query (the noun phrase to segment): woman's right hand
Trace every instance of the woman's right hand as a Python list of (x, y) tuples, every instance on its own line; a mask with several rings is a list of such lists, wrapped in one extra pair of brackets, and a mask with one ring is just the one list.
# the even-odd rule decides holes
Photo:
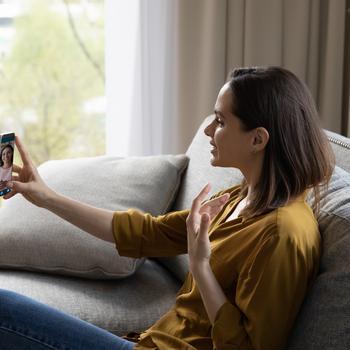
[(20, 193), (30, 202), (40, 207), (44, 207), (68, 222), (98, 238), (115, 244), (115, 239), (113, 233), (113, 221), (114, 211), (91, 206), (57, 193), (47, 186), (40, 176), (27, 151), (17, 136), (16, 136), (16, 144), (24, 166), (13, 165), (13, 171), (19, 175), (14, 176), (12, 180), (7, 182), (7, 186), (13, 190), (4, 196), (5, 199), (9, 199), (18, 193)]
[(14, 196), (18, 193), (22, 194), (24, 198), (25, 198), (32, 203), (40, 207), (45, 206), (45, 203), (49, 197), (50, 194), (55, 193), (45, 183), (40, 176), (27, 151), (17, 135), (15, 141), (18, 150), (22, 160), (23, 166), (13, 164), (13, 172), (19, 174), (13, 176), (11, 181), (7, 181), (7, 186), (13, 190), (5, 195), (3, 199), (8, 199)]

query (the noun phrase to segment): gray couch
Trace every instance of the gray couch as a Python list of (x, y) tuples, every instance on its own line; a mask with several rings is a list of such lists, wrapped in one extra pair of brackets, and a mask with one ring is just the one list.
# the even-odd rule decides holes
[[(8, 269), (0, 269), (0, 288), (12, 290), (29, 296), (88, 321), (119, 335), (132, 331), (140, 331), (152, 325), (172, 304), (187, 272), (187, 257), (183, 255), (178, 257), (158, 258), (148, 258), (134, 274), (126, 278), (117, 280), (85, 279), (76, 277)], [(324, 244), (320, 273), (302, 307), (289, 341), (288, 349), (350, 349), (350, 163), (350, 140), (335, 133), (326, 132), (336, 155), (337, 166), (329, 189), (322, 194), (322, 210), (318, 218)], [(212, 193), (238, 183), (242, 179), (239, 170), (224, 168), (214, 168), (210, 166), (209, 140), (202, 131), (209, 121), (210, 116), (203, 122), (186, 153), (190, 160), (183, 176), (176, 200), (172, 203), (171, 210), (177, 210), (189, 207), (193, 198), (207, 181), (212, 182)]]

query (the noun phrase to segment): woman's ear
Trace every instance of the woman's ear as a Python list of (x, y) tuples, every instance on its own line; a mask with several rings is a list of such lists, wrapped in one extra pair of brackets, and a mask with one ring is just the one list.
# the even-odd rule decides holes
[(253, 141), (253, 145), (252, 145), (255, 151), (255, 152), (263, 150), (266, 146), (269, 140), (269, 134), (267, 130), (263, 127), (259, 127), (255, 129), (254, 128)]

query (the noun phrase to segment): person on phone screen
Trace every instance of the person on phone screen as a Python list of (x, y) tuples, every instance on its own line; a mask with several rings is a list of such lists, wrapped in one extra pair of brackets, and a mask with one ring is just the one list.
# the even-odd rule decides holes
[(13, 159), (13, 155), (14, 151), (12, 146), (9, 144), (5, 146), (4, 145), (1, 149), (0, 160), (0, 189), (4, 188), (5, 186), (6, 181), (7, 181), (11, 180), (12, 172)]
[[(14, 190), (4, 197), (8, 199), (19, 193), (35, 205), (45, 208), (96, 237), (115, 243), (120, 255), (135, 257), (146, 256), (166, 256), (188, 253), (190, 271), (172, 307), (151, 327), (135, 337), (121, 338), (14, 292), (0, 290), (0, 343), (3, 349), (42, 349), (41, 345), (58, 344), (58, 348), (111, 350), (130, 349), (226, 350), (231, 349), (279, 350), (284, 348), (301, 304), (318, 271), (321, 241), (315, 214), (319, 209), (321, 188), (329, 183), (334, 167), (334, 155), (324, 132), (320, 126), (315, 105), (308, 88), (291, 71), (278, 67), (235, 68), (219, 92), (215, 106), (215, 116), (204, 130), (211, 145), (211, 165), (217, 167), (232, 167), (240, 169), (244, 177), (242, 183), (222, 191), (209, 198), (210, 184), (205, 185), (193, 200), (191, 208), (154, 217), (136, 210), (118, 212), (92, 207), (59, 194), (47, 186), (40, 176), (23, 144), (15, 138), (23, 162), (22, 166), (14, 165), (14, 170), (18, 175), (7, 184)], [(305, 198), (311, 190), (315, 198), (311, 208)]]

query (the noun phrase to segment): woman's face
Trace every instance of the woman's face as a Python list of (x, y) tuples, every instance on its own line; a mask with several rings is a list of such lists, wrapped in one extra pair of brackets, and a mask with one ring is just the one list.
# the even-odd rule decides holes
[(214, 166), (229, 167), (234, 167), (239, 169), (242, 171), (247, 168), (251, 159), (251, 149), (250, 147), (252, 135), (251, 131), (244, 131), (242, 124), (239, 118), (232, 114), (232, 106), (233, 100), (232, 91), (228, 84), (225, 84), (220, 91), (215, 106), (215, 118), (204, 130), (205, 134), (210, 137), (210, 144), (212, 145), (211, 154), (212, 154), (211, 163)]
[(5, 164), (11, 164), (12, 160), (12, 155), (13, 153), (10, 147), (5, 147), (2, 152), (2, 162)]

